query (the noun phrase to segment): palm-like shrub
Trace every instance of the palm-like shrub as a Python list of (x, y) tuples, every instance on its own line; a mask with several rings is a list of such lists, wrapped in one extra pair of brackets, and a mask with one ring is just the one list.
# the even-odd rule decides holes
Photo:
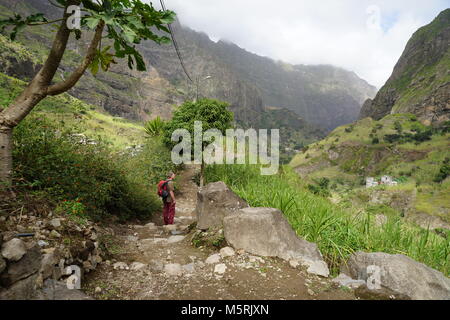
[(147, 134), (151, 137), (156, 137), (162, 135), (165, 126), (165, 122), (166, 121), (162, 120), (159, 116), (154, 119), (147, 122), (145, 126), (145, 130)]

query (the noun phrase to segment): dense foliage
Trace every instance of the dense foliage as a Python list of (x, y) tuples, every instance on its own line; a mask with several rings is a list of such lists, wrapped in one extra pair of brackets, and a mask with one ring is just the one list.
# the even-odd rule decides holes
[(194, 124), (197, 120), (202, 122), (202, 131), (204, 132), (210, 129), (216, 129), (225, 134), (226, 129), (232, 128), (233, 117), (233, 113), (228, 110), (228, 103), (211, 99), (202, 99), (196, 102), (186, 102), (177, 109), (174, 112), (172, 120), (167, 123), (164, 138), (164, 140), (168, 146), (173, 145), (171, 138), (174, 131), (178, 129), (187, 129), (191, 134), (191, 141), (194, 142)]
[(50, 121), (33, 117), (23, 122), (15, 131), (14, 136), (15, 145), (14, 156), (15, 168), (14, 172), (17, 185), (28, 190), (44, 192), (57, 203), (64, 202), (82, 203), (87, 215), (97, 219), (109, 214), (117, 215), (120, 219), (141, 218), (148, 217), (161, 206), (152, 187), (163, 170), (170, 166), (168, 159), (168, 151), (158, 142), (149, 142), (138, 156), (112, 154), (106, 143), (101, 141), (89, 142), (74, 133), (74, 129), (59, 129)]
[[(146, 71), (145, 63), (142, 56), (135, 47), (144, 40), (151, 40), (157, 43), (165, 43), (170, 42), (170, 38), (164, 35), (160, 35), (152, 28), (168, 33), (170, 32), (166, 25), (174, 21), (175, 15), (173, 11), (156, 10), (151, 3), (146, 3), (140, 0), (104, 0), (100, 2), (89, 0), (81, 0), (80, 3), (83, 7), (83, 13), (80, 20), (79, 29), (73, 29), (77, 40), (81, 40), (82, 31), (95, 30), (102, 20), (105, 24), (105, 28), (107, 32), (106, 38), (109, 38), (115, 51), (111, 51), (111, 46), (107, 46), (103, 48), (99, 47), (91, 66), (91, 70), (94, 74), (98, 72), (100, 66), (103, 70), (108, 70), (111, 63), (115, 63), (114, 58), (126, 58), (130, 69), (135, 68), (140, 71)], [(13, 41), (19, 32), (23, 30), (25, 27), (53, 23), (42, 13), (36, 13), (26, 17), (16, 14), (12, 17), (0, 20), (0, 29), (3, 33), (7, 27), (11, 27), (10, 37)], [(63, 9), (71, 3), (67, 0), (55, 0)]]

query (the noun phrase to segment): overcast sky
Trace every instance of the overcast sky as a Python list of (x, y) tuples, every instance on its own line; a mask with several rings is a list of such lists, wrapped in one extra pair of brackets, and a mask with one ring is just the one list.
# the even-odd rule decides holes
[[(431, 22), (439, 12), (450, 6), (450, 0), (282, 0), (164, 0), (167, 8), (176, 11), (181, 22), (195, 30), (205, 32), (215, 41), (221, 39), (228, 40), (251, 52), (294, 64), (331, 64), (353, 71), (373, 85), (380, 87), (386, 82), (412, 33), (420, 27)], [(155, 5), (160, 1), (153, 0)]]

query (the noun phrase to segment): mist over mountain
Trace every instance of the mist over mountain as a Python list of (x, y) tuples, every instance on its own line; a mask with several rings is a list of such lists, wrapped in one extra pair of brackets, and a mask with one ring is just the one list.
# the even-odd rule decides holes
[[(331, 130), (338, 126), (356, 120), (363, 102), (368, 98), (373, 98), (377, 90), (354, 73), (336, 67), (323, 65), (319, 66), (290, 65), (251, 53), (231, 43), (225, 41), (213, 42), (206, 34), (197, 32), (177, 23), (172, 26), (180, 48), (182, 58), (193, 81), (189, 81), (181, 66), (179, 59), (172, 44), (160, 45), (150, 42), (143, 44), (141, 49), (149, 71), (142, 73), (128, 71), (125, 65), (119, 64), (106, 73), (99, 73), (95, 78), (88, 73), (72, 91), (73, 95), (86, 101), (103, 107), (112, 114), (138, 120), (144, 120), (160, 115), (166, 118), (170, 117), (173, 105), (195, 97), (197, 89), (197, 79), (199, 79), (199, 95), (229, 101), (237, 122), (258, 127), (268, 107), (284, 108), (289, 110), (305, 121), (326, 130)], [(11, 0), (1, 0), (0, 5), (23, 13), (42, 12), (57, 18), (61, 11), (44, 0), (33, 0), (18, 3)], [(40, 31), (27, 29), (21, 40), (36, 55), (43, 57), (43, 48), (50, 45), (51, 33)], [(61, 70), (61, 74), (69, 72), (76, 66), (77, 57), (73, 56), (67, 59), (67, 54)], [(72, 43), (70, 47), (71, 51), (80, 56), (85, 50), (82, 43)], [(203, 79), (208, 76), (212, 77), (207, 80)]]
[[(325, 65), (314, 66), (298, 65), (292, 65), (256, 55), (245, 50), (232, 43), (222, 40), (217, 42), (211, 41), (206, 34), (196, 32), (184, 26), (175, 25), (174, 30), (185, 62), (188, 67), (188, 71), (194, 78), (212, 76), (209, 80), (201, 83), (201, 90), (202, 94), (230, 101), (238, 113), (238, 119), (250, 123), (261, 107), (273, 106), (289, 109), (307, 121), (328, 130), (355, 120), (363, 103), (366, 99), (374, 96), (377, 89), (361, 79), (354, 73), (336, 67)], [(156, 68), (161, 75), (176, 85), (183, 82), (186, 78), (171, 48), (150, 44), (145, 46), (146, 52), (152, 66)]]

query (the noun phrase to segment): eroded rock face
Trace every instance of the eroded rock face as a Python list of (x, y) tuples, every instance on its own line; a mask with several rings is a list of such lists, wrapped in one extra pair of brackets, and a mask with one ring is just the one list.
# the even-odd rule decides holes
[(370, 253), (358, 252), (351, 256), (347, 264), (342, 267), (341, 271), (354, 279), (368, 281), (366, 280), (374, 274), (369, 268), (377, 268), (380, 272), (380, 286), (384, 289), (410, 299), (419, 300), (450, 300), (450, 279), (446, 277), (441, 273), (404, 255), (393, 255), (385, 253)]
[[(55, 248), (45, 249), (42, 259), (40, 272), (41, 272), (43, 279), (46, 279), (54, 275), (55, 271), (59, 269), (60, 269), (58, 265), (61, 258), (60, 251)], [(59, 274), (62, 272), (60, 271), (57, 273)]]
[(42, 259), (40, 247), (36, 244), (30, 248), (20, 260), (16, 262), (9, 263), (8, 268), (2, 274), (0, 277), (0, 282), (4, 287), (8, 287), (22, 279), (24, 279), (36, 273), (40, 270), (41, 266), (41, 259)]
[(0, 300), (28, 300), (34, 298), (37, 291), (37, 287), (38, 273), (36, 273), (20, 281), (17, 282), (7, 289), (0, 289)]
[(94, 300), (85, 294), (80, 290), (72, 289), (68, 289), (66, 283), (62, 281), (56, 281), (49, 279), (44, 283), (44, 287), (35, 294), (33, 298), (35, 300), (57, 300), (61, 301), (68, 300), (78, 300), (76, 301), (85, 300)]
[(236, 249), (242, 249), (250, 253), (262, 256), (269, 256), (278, 257), (287, 261), (296, 260), (300, 263), (308, 267), (308, 272), (327, 277), (330, 273), (326, 263), (324, 262), (316, 244), (311, 243), (299, 238), (280, 210), (269, 208), (246, 208), (224, 218), (224, 232), (226, 240)]
[(249, 207), (247, 203), (230, 190), (224, 182), (215, 182), (207, 185), (199, 190), (197, 195), (198, 199), (196, 211), (198, 221), (197, 228), (201, 230), (206, 230), (213, 227), (222, 227), (224, 217), (235, 213), (240, 209)]

